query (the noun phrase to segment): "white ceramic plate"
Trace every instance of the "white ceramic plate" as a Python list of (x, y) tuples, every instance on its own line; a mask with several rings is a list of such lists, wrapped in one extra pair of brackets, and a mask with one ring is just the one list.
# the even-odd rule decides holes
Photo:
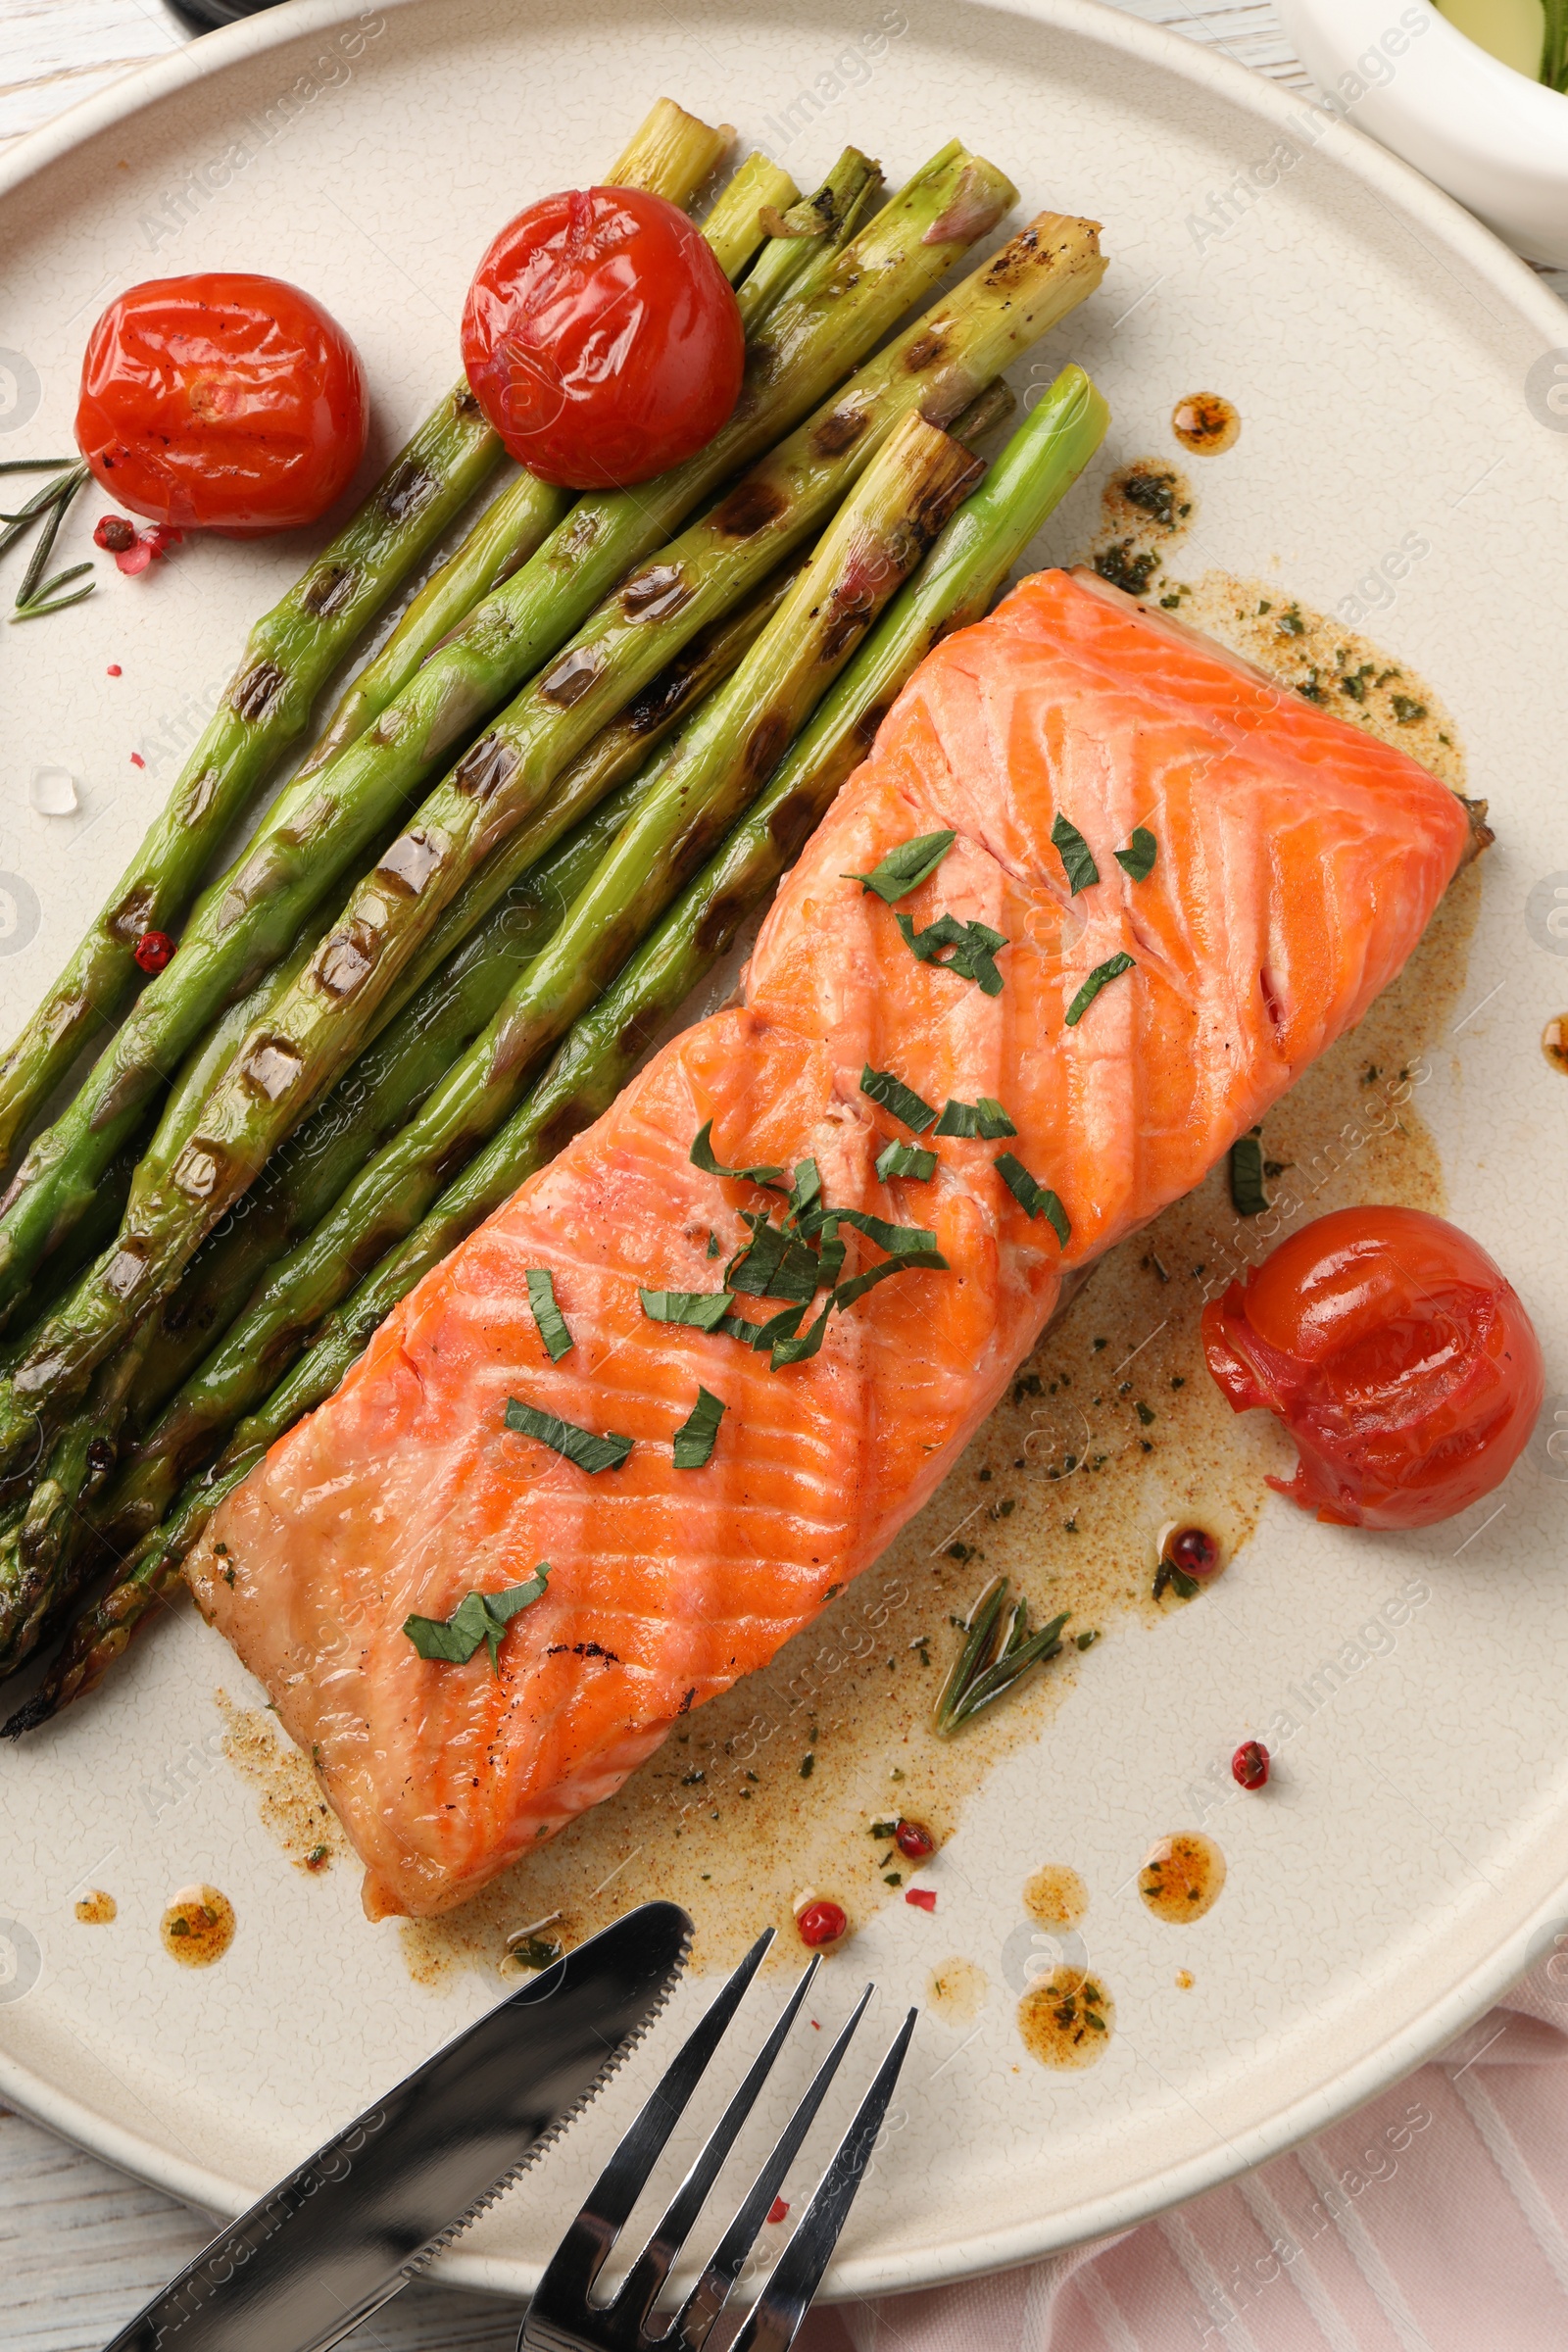
[[(1076, 0), (1005, 8), (816, 0), (772, 13), (737, 1), (414, 0), (363, 16), (338, 0), (311, 0), (164, 61), (22, 149), (0, 173), (0, 339), (16, 356), (0, 447), (67, 447), (82, 335), (107, 294), (141, 276), (221, 265), (275, 270), (318, 289), (361, 343), (389, 447), (454, 374), (457, 317), (473, 258), (521, 199), (593, 174), (654, 94), (665, 89), (808, 174), (852, 136), (904, 172), (955, 130), (1009, 168), (1025, 198), (1100, 217), (1112, 266), (1102, 293), (1049, 348), (1093, 369), (1116, 416), (1106, 460), (1164, 452), (1176, 396), (1218, 388), (1246, 418), (1238, 450), (1204, 467), (1190, 563), (1268, 574), (1331, 612), (1414, 534), (1424, 544), (1368, 624), (1444, 694), (1498, 825), (1464, 987), (1421, 1102), (1440, 1144), (1451, 1210), (1516, 1272), (1558, 1378), (1568, 1380), (1560, 1140), (1568, 1094), (1536, 1043), (1568, 995), (1556, 884), (1568, 901), (1568, 808), (1560, 791), (1568, 421), (1547, 399), (1568, 334), (1552, 297), (1456, 208), (1353, 132), (1196, 48)], [(856, 1941), (891, 2010), (954, 1950), (988, 1970), (992, 1995), (973, 2026), (924, 2021), (903, 2092), (903, 2125), (858, 2204), (832, 2288), (865, 2294), (1001, 2266), (1130, 2222), (1285, 2147), (1412, 2067), (1502, 1989), (1568, 1908), (1568, 1618), (1563, 1609), (1563, 1470), (1539, 1446), (1500, 1496), (1506, 1510), (1402, 1543), (1331, 1533), (1276, 1503), (1220, 1591), (1150, 1632), (1126, 1626), (1083, 1668), (1040, 1745), (1001, 1764), (938, 1860), (939, 1919), (893, 1904)], [(213, 1687), (247, 1688), (222, 1646), (188, 1616), (142, 1645), (96, 1703), (0, 1759), (0, 1909), (15, 1922), (0, 2005), (0, 2089), (130, 2171), (214, 2210), (235, 2210), (494, 1994), (473, 1973), (413, 1986), (392, 1930), (363, 1923), (350, 1869), (309, 1879), (284, 1861), (220, 1751)], [(298, 547), (205, 548), (0, 647), (0, 863), (12, 911), (0, 952), (0, 1029), (14, 1029), (137, 840), (255, 614), (298, 568)], [(1091, 1886), (1090, 1945), (1120, 2005), (1116, 2039), (1092, 2072), (1045, 2074), (1021, 2050), (1004, 1962), (1026, 1868), (1069, 1860)], [(490, 2217), (450, 2267), (468, 2280), (520, 2291), (665, 2043), (657, 2037), (576, 2137), (581, 2154)], [(1231, 1864), (1222, 1902), (1181, 1936), (1150, 1917), (1128, 1887), (1149, 1838), (1208, 1816)], [(169, 1893), (197, 1877), (231, 1894), (241, 1933), (224, 1964), (198, 1975), (169, 1965), (155, 1931)], [(1301, 1722), (1269, 1798), (1221, 1804), (1209, 1767), (1294, 1704)], [(29, 779), (53, 764), (78, 780), (75, 815), (42, 814)], [(77, 1927), (73, 1897), (101, 1883), (120, 1899), (113, 1930)], [(1429, 1595), (1390, 1633), (1356, 1637), (1414, 1576)], [(1089, 489), (1041, 553), (1081, 546), (1094, 507)]]

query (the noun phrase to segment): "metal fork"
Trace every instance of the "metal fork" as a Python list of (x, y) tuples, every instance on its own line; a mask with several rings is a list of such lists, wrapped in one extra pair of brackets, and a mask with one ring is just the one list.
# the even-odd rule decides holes
[[(868, 1983), (691, 2291), (673, 2316), (650, 2327), (656, 2301), (802, 2007), (820, 1962), (812, 1960), (735, 2094), (612, 2301), (590, 2305), (594, 2284), (772, 1940), (770, 1930), (751, 1949), (671, 2064), (612, 2158), (544, 2273), (519, 2333), (520, 2352), (700, 2352), (727, 2305), (736, 2281), (876, 1987)], [(744, 2320), (729, 2352), (786, 2352), (817, 2289), (868, 2164), (911, 2036), (917, 2012), (909, 2009), (794, 2233)]]

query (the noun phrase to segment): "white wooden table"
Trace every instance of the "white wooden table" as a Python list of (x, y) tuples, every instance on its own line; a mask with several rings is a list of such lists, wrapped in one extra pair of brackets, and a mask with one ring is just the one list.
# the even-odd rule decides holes
[[(206, 2240), (211, 2225), (166, 2196), (135, 2184), (24, 2118), (0, 2109), (0, 2343), (6, 2352), (93, 2352)], [(165, 0), (0, 0), (0, 151), (128, 71), (192, 37)], [(518, 2325), (515, 2307), (431, 2287), (415, 2287), (353, 2340), (370, 2352), (511, 2351)], [(1308, 82), (1265, 0), (1113, 0), (1148, 22), (1164, 24), (1278, 80), (1303, 88)], [(1552, 281), (1568, 295), (1568, 272)]]

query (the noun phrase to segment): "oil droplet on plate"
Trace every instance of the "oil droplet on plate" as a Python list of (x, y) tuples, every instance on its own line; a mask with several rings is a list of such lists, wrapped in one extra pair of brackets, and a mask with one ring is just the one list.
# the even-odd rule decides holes
[(1067, 1865), (1046, 1865), (1026, 1882), (1023, 1891), (1024, 1907), (1031, 1917), (1046, 1928), (1074, 1929), (1080, 1925), (1088, 1909), (1088, 1890), (1079, 1874)]
[(976, 2018), (984, 2004), (988, 1989), (988, 1979), (984, 1970), (967, 1958), (954, 1955), (932, 1971), (927, 1983), (927, 1998), (933, 2010), (950, 2024), (969, 2024)]
[(1171, 420), (1173, 433), (1186, 448), (1198, 455), (1208, 456), (1220, 454), (1234, 446), (1240, 435), (1241, 418), (1234, 405), (1222, 396), (1207, 391), (1179, 399), (1173, 410)]
[(114, 1897), (106, 1891), (93, 1888), (74, 1903), (74, 1916), (80, 1924), (101, 1925), (113, 1923), (118, 1913), (118, 1906)]
[(1114, 2024), (1114, 2004), (1099, 1974), (1064, 1966), (1031, 1988), (1018, 2003), (1018, 2030), (1027, 2048), (1041, 2064), (1060, 2069), (1083, 2069), (1096, 2063), (1106, 2049)]
[(1225, 1859), (1216, 1843), (1201, 1832), (1187, 1832), (1161, 1838), (1152, 1849), (1139, 1870), (1139, 1892), (1150, 1911), (1169, 1924), (1189, 1924), (1203, 1916), (1218, 1898), (1226, 1879)]
[(1195, 1982), (1192, 1972), (1184, 1969), (1178, 1972), (1175, 1979), (1175, 1984), (1178, 1988), (1186, 1990), (1193, 1988)]
[(209, 1885), (196, 1885), (183, 1889), (175, 1895), (161, 1920), (161, 1934), (166, 1950), (185, 1967), (210, 1966), (225, 1953), (233, 1939), (236, 1924), (233, 1907), (221, 1892)]
[(1542, 1048), (1546, 1059), (1556, 1069), (1568, 1075), (1568, 1015), (1556, 1015), (1547, 1020), (1542, 1036)]

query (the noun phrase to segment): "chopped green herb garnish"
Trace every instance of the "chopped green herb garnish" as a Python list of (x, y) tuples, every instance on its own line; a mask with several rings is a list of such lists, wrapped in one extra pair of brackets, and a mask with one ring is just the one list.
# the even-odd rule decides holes
[(1229, 1156), (1229, 1185), (1233, 1206), (1239, 1216), (1250, 1217), (1266, 1211), (1270, 1205), (1264, 1187), (1261, 1131), (1259, 1126), (1238, 1139), (1231, 1149)]
[(509, 1947), (508, 1957), (516, 1965), (536, 1971), (541, 1971), (551, 1966), (561, 1955), (562, 1946), (544, 1936), (533, 1935)]
[(1137, 827), (1132, 834), (1127, 847), (1114, 853), (1117, 861), (1134, 881), (1144, 881), (1152, 869), (1157, 857), (1157, 843), (1154, 835), (1147, 828)]
[(826, 1232), (829, 1226), (847, 1225), (867, 1236), (886, 1251), (896, 1254), (936, 1250), (937, 1236), (932, 1230), (892, 1222), (865, 1211), (835, 1207), (826, 1207), (815, 1212), (802, 1230)]
[(770, 1190), (780, 1189), (777, 1181), (785, 1174), (781, 1167), (763, 1164), (753, 1167), (729, 1168), (721, 1165), (714, 1156), (711, 1145), (711, 1118), (705, 1123), (695, 1139), (689, 1152), (690, 1162), (706, 1173), (732, 1180), (750, 1182)]
[(706, 1252), (707, 1257), (711, 1260), (721, 1255), (723, 1247), (716, 1233), (710, 1231)]
[(1017, 1135), (1017, 1130), (1000, 1102), (991, 1098), (981, 1097), (974, 1105), (955, 1099), (948, 1100), (936, 1130), (936, 1135), (992, 1140)]
[(885, 1183), (898, 1177), (923, 1182), (932, 1180), (937, 1166), (937, 1155), (927, 1149), (895, 1141), (889, 1143), (875, 1160), (875, 1168), (878, 1179)]
[(726, 1276), (732, 1292), (749, 1297), (789, 1298), (808, 1304), (820, 1285), (821, 1271), (817, 1255), (800, 1239), (759, 1217), (752, 1219), (753, 1240), (731, 1263)]
[(934, 1124), (939, 1115), (935, 1108), (892, 1073), (875, 1071), (866, 1063), (860, 1079), (860, 1091), (891, 1112), (914, 1133), (923, 1133)]
[(873, 892), (890, 905), (913, 890), (934, 872), (956, 839), (956, 833), (950, 830), (912, 837), (887, 853), (870, 874), (850, 873), (840, 877), (859, 881), (864, 895)]
[(677, 1292), (656, 1292), (642, 1289), (639, 1295), (644, 1313), (653, 1321), (692, 1326), (707, 1332), (713, 1332), (722, 1321), (733, 1301), (733, 1294), (727, 1290), (710, 1293)]
[(1051, 840), (1060, 856), (1068, 880), (1070, 895), (1077, 895), (1100, 880), (1099, 868), (1084, 837), (1063, 813), (1058, 811), (1052, 829)]
[(505, 1424), (510, 1431), (535, 1439), (587, 1472), (596, 1473), (622, 1463), (632, 1449), (633, 1440), (615, 1433), (597, 1435), (513, 1397), (506, 1403)]
[(835, 1291), (827, 1298), (818, 1314), (805, 1332), (784, 1334), (773, 1343), (769, 1369), (775, 1371), (813, 1356), (819, 1351), (829, 1317), (835, 1306), (841, 1302), (841, 1294)]
[(540, 1268), (527, 1268), (526, 1273), (527, 1292), (531, 1311), (542, 1342), (553, 1361), (558, 1361), (573, 1347), (573, 1341), (556, 1300), (551, 1271)]
[[(907, 946), (918, 961), (933, 964), (977, 984), (989, 997), (1001, 994), (1004, 983), (994, 961), (995, 954), (1008, 944), (1006, 938), (979, 920), (963, 923), (947, 911), (922, 931), (917, 931), (910, 916), (899, 912), (895, 918)], [(942, 950), (953, 951), (943, 961)]]
[(1135, 958), (1124, 950), (1111, 956), (1090, 973), (1074, 997), (1065, 1017), (1067, 1026), (1076, 1026), (1099, 994), (1111, 980), (1135, 966)]
[(814, 1771), (815, 1758), (813, 1754), (808, 1753), (803, 1759), (799, 1768), (799, 1777), (806, 1779), (810, 1778)]
[(905, 1250), (837, 1286), (831, 1303), (840, 1309), (853, 1303), (888, 1277), (902, 1272), (920, 1269), (948, 1270), (949, 1261), (937, 1250)]
[(1416, 723), (1428, 715), (1426, 706), (1402, 694), (1394, 694), (1390, 699), (1396, 721), (1401, 727)]
[(791, 1337), (798, 1330), (805, 1311), (804, 1305), (796, 1304), (787, 1307), (760, 1324), (735, 1315), (726, 1316), (717, 1329), (759, 1352), (774, 1347), (780, 1340)]
[(499, 1645), (513, 1616), (545, 1594), (550, 1563), (542, 1561), (531, 1578), (515, 1587), (492, 1594), (470, 1590), (449, 1620), (441, 1621), (411, 1614), (401, 1628), (422, 1659), (466, 1665), (482, 1642), (488, 1647), (494, 1674), (499, 1681)]
[(809, 1156), (796, 1167), (794, 1183), (790, 1189), (787, 1221), (797, 1221), (817, 1203), (821, 1197), (821, 1180), (816, 1161)]
[(1044, 1215), (1053, 1227), (1063, 1250), (1068, 1246), (1071, 1229), (1067, 1215), (1058, 1196), (1051, 1189), (1042, 1185), (1013, 1153), (1005, 1152), (998, 1155), (996, 1166), (1013, 1196), (1032, 1219)]
[(1189, 1600), (1198, 1594), (1200, 1589), (1199, 1581), (1189, 1575), (1168, 1558), (1161, 1558), (1153, 1582), (1152, 1596), (1156, 1601), (1160, 1599), (1167, 1586), (1173, 1587), (1179, 1598)]
[(686, 1470), (704, 1467), (711, 1456), (720, 1421), (726, 1408), (725, 1403), (700, 1385), (697, 1401), (688, 1418), (673, 1435), (673, 1459), (675, 1468)]

